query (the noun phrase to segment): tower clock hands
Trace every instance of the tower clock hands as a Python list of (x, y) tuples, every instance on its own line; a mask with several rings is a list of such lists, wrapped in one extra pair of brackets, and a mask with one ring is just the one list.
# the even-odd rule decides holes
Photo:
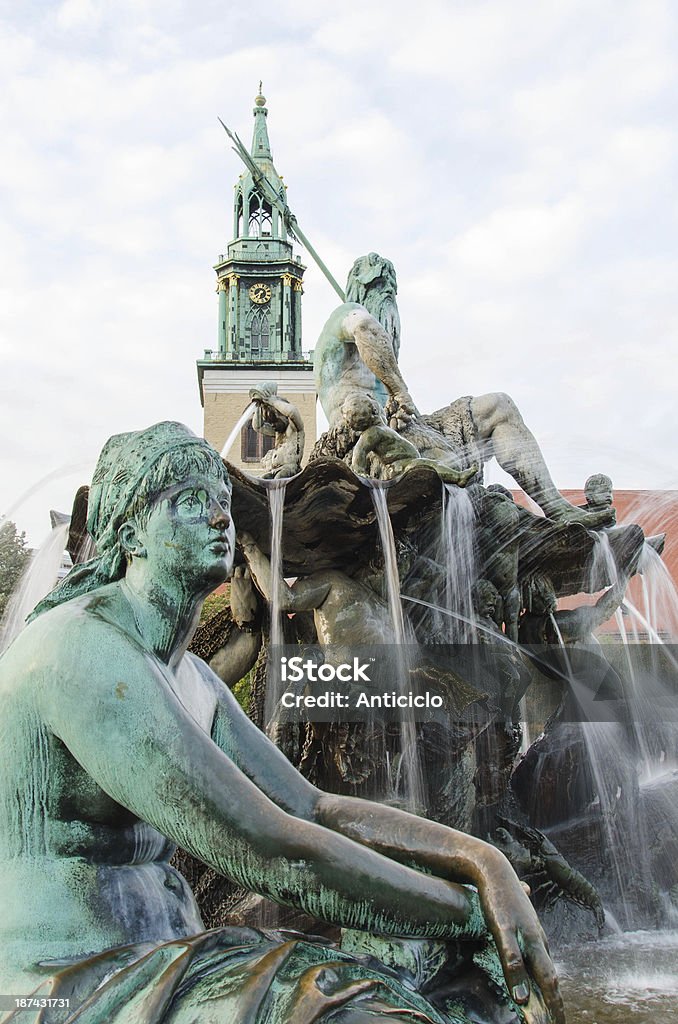
[(231, 131), (220, 118), (217, 118), (233, 143), (233, 148), (250, 172), (255, 183), (265, 198), (278, 209), (283, 217), (288, 230), (307, 250), (323, 274), (339, 296), (342, 302), (345, 302), (345, 293), (313, 247), (299, 227), (297, 220), (283, 196), (279, 194), (263, 172), (257, 165), (236, 133)]

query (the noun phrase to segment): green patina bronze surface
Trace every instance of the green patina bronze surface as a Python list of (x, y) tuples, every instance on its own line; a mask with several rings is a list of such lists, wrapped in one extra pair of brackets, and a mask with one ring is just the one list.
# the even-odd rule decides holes
[[(558, 1017), (555, 978), (535, 913), (503, 854), (480, 840), (386, 806), (321, 792), (305, 780), (244, 714), (234, 698), (204, 663), (187, 651), (204, 599), (231, 571), (234, 543), (229, 480), (218, 454), (179, 423), (161, 423), (143, 431), (113, 437), (102, 452), (90, 490), (88, 528), (97, 545), (98, 557), (76, 568), (42, 604), (0, 663), (2, 775), (0, 779), (0, 902), (2, 906), (0, 992), (70, 994), (77, 1021), (182, 1021), (269, 1022), (326, 1020), (340, 1006), (343, 1022), (381, 1019), (452, 1021), (465, 1019), (443, 998), (435, 1005), (407, 985), (398, 971), (305, 937), (230, 929), (202, 935), (202, 923), (187, 881), (168, 863), (175, 843), (246, 888), (345, 928), (384, 936), (452, 942), (464, 936), (477, 951), (486, 941), (486, 926), (494, 939), (515, 1000), (526, 1003), (532, 974)], [(515, 1018), (516, 1006), (483, 968), (507, 1015)], [(524, 1011), (535, 1020), (540, 997), (535, 989)]]
[(459, 399), (431, 414), (420, 415), (397, 364), (400, 341), (400, 321), (396, 301), (397, 286), (393, 264), (374, 252), (356, 260), (347, 278), (346, 301), (331, 314), (322, 331), (314, 352), (314, 371), (319, 400), (329, 422), (330, 432), (316, 447), (320, 454), (347, 456), (358, 438), (342, 421), (342, 408), (346, 399), (357, 394), (374, 396), (387, 410), (391, 426), (413, 445), (420, 457), (437, 462), (455, 460), (466, 467), (481, 465), (493, 457), (554, 521), (580, 524), (592, 528), (611, 524), (615, 516), (609, 506), (577, 508), (564, 499), (553, 482), (538, 444), (509, 395), (498, 393)]

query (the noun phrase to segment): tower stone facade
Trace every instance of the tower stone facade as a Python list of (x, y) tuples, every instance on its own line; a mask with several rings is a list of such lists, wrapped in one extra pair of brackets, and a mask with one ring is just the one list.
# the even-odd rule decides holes
[[(304, 420), (307, 456), (317, 437), (316, 400), (311, 358), (302, 352), (301, 323), (302, 280), (305, 268), (293, 250), (282, 215), (261, 192), (248, 169), (236, 181), (233, 212), (233, 239), (216, 263), (218, 306), (217, 349), (207, 350), (197, 364), (201, 401), (204, 408), (204, 437), (220, 451), (249, 403), (249, 389), (262, 382), (272, 380), (278, 383), (278, 393), (297, 405)], [(287, 189), (274, 167), (268, 134), (266, 101), (260, 90), (255, 100), (251, 159), (282, 197)], [(273, 441), (254, 432), (249, 424), (243, 424), (226, 458), (249, 472), (257, 473), (259, 459)]]

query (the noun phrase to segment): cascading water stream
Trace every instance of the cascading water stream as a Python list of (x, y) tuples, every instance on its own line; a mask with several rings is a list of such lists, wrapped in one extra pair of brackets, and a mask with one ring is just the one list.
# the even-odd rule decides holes
[[(626, 599), (614, 613), (614, 617), (624, 652), (625, 672), (629, 695), (637, 708), (639, 698), (642, 705), (644, 700), (637, 676), (634, 653), (641, 639), (635, 626), (627, 624), (623, 609), (629, 605)], [(605, 580), (612, 586), (618, 582), (618, 570), (608, 535), (604, 530), (595, 534), (595, 541), (590, 576), (590, 585), (592, 590), (599, 585), (601, 580)], [(647, 745), (642, 721), (643, 715), (634, 714), (630, 723), (643, 774), (651, 772), (651, 754)], [(649, 635), (653, 628), (647, 623)]]
[[(642, 613), (626, 592), (622, 606), (614, 614), (624, 652), (627, 692), (633, 712), (630, 724), (638, 763), (637, 770), (641, 780), (651, 779), (666, 767), (663, 763), (667, 753), (675, 744), (671, 739), (672, 726), (659, 721), (656, 707), (672, 703), (674, 692), (665, 682), (667, 669), (676, 671), (678, 666), (673, 647), (665, 643), (661, 633), (670, 638), (678, 635), (678, 594), (666, 567), (653, 547), (645, 541), (639, 561), (637, 577), (646, 614)], [(599, 533), (596, 551), (601, 551), (610, 580), (616, 580), (616, 567), (607, 534)]]
[(400, 587), (395, 542), (388, 510), (386, 489), (370, 484), (372, 502), (375, 509), (384, 559), (384, 569), (386, 582), (387, 598), (393, 626), (396, 643), (402, 646), (405, 642), (405, 624), (400, 595)]
[[(283, 518), (287, 478), (266, 481), (271, 528), (270, 558), (271, 572), (271, 599), (269, 608), (270, 624), (269, 652), (274, 652), (274, 657), (278, 657), (284, 640), (283, 635), (281, 605), (281, 586), (283, 578), (282, 541)], [(270, 726), (275, 721), (281, 696), (281, 679), (269, 661), (269, 667), (266, 692), (265, 720)]]
[(562, 651), (564, 660), (566, 664), (568, 675), (572, 680), (573, 676), (571, 664), (565, 643), (560, 629), (554, 614), (549, 612), (549, 619), (555, 635), (557, 639), (558, 644)]
[(469, 642), (472, 634), (473, 610), (472, 590), (476, 578), (474, 544), (475, 512), (470, 498), (466, 490), (451, 484), (444, 484), (442, 493), (441, 544), (441, 561), (445, 568), (445, 586), (444, 603), (446, 608), (457, 614), (455, 619), (448, 618), (447, 639), (451, 643)]
[(86, 476), (91, 476), (92, 467), (98, 453), (92, 452), (91, 458), (71, 464), (64, 465), (46, 474), (23, 492), (19, 496), (10, 506), (5, 509), (3, 514), (5, 518), (13, 519), (17, 511), (29, 500), (51, 483), (55, 481), (60, 481), (70, 476), (81, 477), (84, 472)]
[[(268, 482), (267, 488), (268, 492), (271, 527), (271, 569), (274, 581), (282, 580), (282, 532), (284, 508), (287, 479), (283, 478)], [(280, 586), (274, 586), (272, 592), (271, 611), (270, 640), (271, 646), (282, 646), (282, 623), (280, 607)]]
[[(675, 655), (673, 646), (665, 644), (661, 636), (648, 620), (626, 597), (623, 608), (646, 630), (648, 642), (634, 649), (640, 663), (640, 673), (630, 676), (630, 691), (633, 713), (633, 730), (640, 759), (639, 772), (641, 783), (654, 778), (668, 766), (663, 762), (674, 760), (678, 751), (676, 739), (675, 704), (675, 688), (668, 683), (667, 674), (673, 678), (678, 670), (678, 660)], [(671, 709), (665, 720), (661, 709)]]
[(225, 442), (221, 452), (221, 457), (225, 459), (227, 458), (243, 427), (251, 416), (255, 408), (255, 403), (250, 403), (244, 411), (232, 429)]
[[(494, 642), (507, 645), (515, 652), (522, 657), (524, 652), (520, 645), (512, 640), (504, 634), (484, 626), (476, 620), (461, 615), (449, 609), (428, 601), (408, 595), (401, 594), (402, 600), (428, 608), (439, 613), (443, 616), (451, 617), (465, 623), (472, 631), (479, 631), (485, 634)], [(526, 699), (522, 697), (520, 703), (521, 720), (520, 724), (522, 732), (520, 755), (526, 752), (530, 744), (530, 725)], [(532, 652), (532, 661), (539, 661), (538, 657)], [(552, 671), (552, 665), (547, 667)]]
[(637, 650), (641, 666), (639, 682), (633, 693), (638, 732), (643, 738), (643, 751), (648, 751), (640, 781), (641, 787), (650, 785), (667, 772), (670, 766), (678, 763), (678, 727), (675, 714), (675, 679), (678, 668), (675, 645), (678, 640), (678, 592), (666, 565), (651, 543), (646, 542), (641, 553), (636, 580), (640, 580), (640, 594), (637, 585), (634, 594), (625, 596), (624, 606), (633, 623), (645, 630), (645, 643)]
[(0, 654), (8, 647), (23, 628), (27, 617), (36, 605), (54, 588), (62, 561), (69, 531), (69, 523), (65, 522), (52, 529), (43, 543), (33, 554), (27, 568), (13, 592), (0, 625)]
[[(617, 722), (599, 721), (589, 714), (592, 697), (588, 688), (577, 676), (555, 616), (552, 612), (549, 618), (563, 656), (570, 692), (581, 711), (580, 726), (595, 790), (601, 825), (622, 908), (625, 926), (630, 928), (632, 921), (632, 911), (626, 898), (629, 873), (627, 860), (630, 852), (627, 833), (632, 832), (631, 823), (627, 820), (630, 808), (633, 815), (633, 826), (638, 829), (637, 812), (629, 795), (622, 792), (622, 788), (614, 783), (615, 776), (611, 770), (619, 757), (623, 761), (628, 760), (621, 727)], [(618, 814), (620, 797), (624, 805), (625, 814)]]
[[(384, 559), (384, 572), (388, 604), (392, 621), (396, 648), (397, 677), (394, 682), (398, 693), (404, 695), (409, 688), (409, 660), (407, 654), (405, 622), (400, 595), (400, 584), (394, 535), (388, 509), (386, 489), (375, 481), (365, 481), (369, 487), (376, 516)], [(401, 761), (402, 769), (398, 774), (404, 784), (405, 800), (409, 808), (414, 811), (425, 808), (424, 784), (417, 743), (416, 723), (403, 714), (399, 722), (401, 741)], [(397, 795), (398, 779), (395, 786)]]
[[(646, 629), (650, 643), (665, 646), (664, 640), (645, 615), (640, 612), (631, 601), (625, 598), (622, 606)], [(678, 662), (671, 656), (675, 666), (678, 668)]]
[(645, 542), (639, 562), (639, 570), (645, 607), (645, 616), (659, 635), (663, 634), (672, 643), (678, 642), (678, 592), (667, 566), (655, 549), (649, 544)]
[(451, 617), (460, 621), (473, 628), (485, 633), (497, 642), (504, 643), (508, 645), (518, 652), (521, 650), (520, 645), (516, 643), (506, 636), (482, 625), (482, 624), (471, 618), (463, 616), (457, 612), (451, 610), (440, 605), (418, 598), (409, 595), (401, 594), (401, 599), (430, 609), (438, 612), (445, 616)]

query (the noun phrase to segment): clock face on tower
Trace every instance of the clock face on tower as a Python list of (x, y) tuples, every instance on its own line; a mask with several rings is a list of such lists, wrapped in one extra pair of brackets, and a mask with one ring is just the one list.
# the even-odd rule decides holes
[(250, 299), (257, 304), (264, 304), (270, 301), (271, 295), (271, 289), (269, 285), (260, 282), (252, 284), (248, 292)]

